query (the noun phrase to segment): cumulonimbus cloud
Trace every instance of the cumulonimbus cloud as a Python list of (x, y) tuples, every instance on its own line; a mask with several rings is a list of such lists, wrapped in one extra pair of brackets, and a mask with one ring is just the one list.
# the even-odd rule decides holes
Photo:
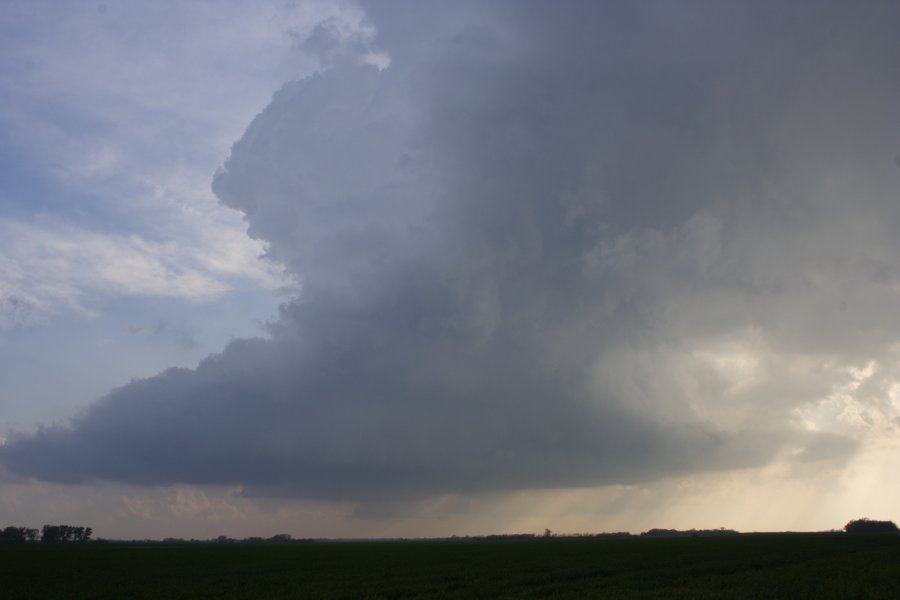
[(267, 243), (268, 256), (297, 278), (301, 291), (270, 325), (268, 339), (237, 340), (193, 370), (174, 369), (115, 390), (67, 425), (11, 437), (0, 457), (10, 471), (53, 481), (109, 480), (151, 484), (181, 482), (243, 485), (249, 494), (344, 498), (633, 482), (677, 474), (764, 464), (784, 452), (815, 460), (840, 460), (854, 451), (854, 439), (801, 426), (796, 411), (828, 397), (845, 366), (871, 360), (886, 362), (896, 353), (898, 273), (896, 136), (883, 126), (898, 104), (896, 10), (841, 5), (768, 7), (571, 2), (562, 10), (545, 3), (398, 5), (375, 4), (367, 8), (391, 65), (384, 69), (344, 57), (319, 75), (285, 84), (236, 145), (212, 186), (223, 203), (245, 213), (250, 235)]

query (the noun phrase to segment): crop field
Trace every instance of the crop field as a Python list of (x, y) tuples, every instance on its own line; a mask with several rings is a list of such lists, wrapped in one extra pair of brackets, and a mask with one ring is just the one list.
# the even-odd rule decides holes
[(0, 599), (49, 598), (563, 598), (574, 597), (645, 598), (900, 598), (900, 535), (788, 534), (696, 538), (630, 539), (541, 539), (518, 541), (355, 542), (270, 545), (230, 544), (25, 544), (0, 546)]

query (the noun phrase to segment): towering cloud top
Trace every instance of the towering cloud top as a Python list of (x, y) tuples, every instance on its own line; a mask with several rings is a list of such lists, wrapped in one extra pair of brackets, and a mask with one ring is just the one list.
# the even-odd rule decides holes
[[(245, 213), (249, 235), (267, 243), (268, 255), (296, 277), (301, 290), (270, 326), (270, 338), (237, 341), (193, 370), (172, 370), (114, 391), (68, 425), (10, 439), (0, 456), (12, 471), (48, 480), (242, 484), (248, 494), (360, 499), (412, 494), (620, 483), (784, 460), (841, 461), (864, 439), (896, 426), (898, 407), (886, 391), (897, 381), (900, 204), (896, 109), (899, 104), (897, 6), (807, 3), (773, 6), (678, 3), (375, 3), (367, 7), (380, 47), (327, 45), (330, 66), (314, 77), (286, 84), (248, 128), (212, 184), (222, 202)], [(868, 386), (837, 394), (866, 365)], [(378, 51), (391, 56), (386, 69), (370, 64)], [(846, 417), (851, 401), (863, 417)]]

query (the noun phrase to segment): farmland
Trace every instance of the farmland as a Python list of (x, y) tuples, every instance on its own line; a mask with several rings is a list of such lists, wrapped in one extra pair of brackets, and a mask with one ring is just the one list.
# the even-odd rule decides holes
[(661, 539), (583, 539), (573, 538), (490, 541), (321, 542), (286, 544), (25, 544), (0, 546), (0, 596), (6, 599), (49, 598), (550, 598), (581, 597), (650, 598), (900, 598), (900, 535), (783, 534)]

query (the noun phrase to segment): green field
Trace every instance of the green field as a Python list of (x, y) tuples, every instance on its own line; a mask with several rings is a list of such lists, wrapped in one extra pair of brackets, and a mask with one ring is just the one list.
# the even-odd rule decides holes
[(383, 542), (290, 544), (286, 545), (146, 544), (0, 545), (0, 598), (312, 598), (555, 598), (578, 597), (640, 598), (900, 598), (900, 535), (795, 534), (696, 538), (636, 539), (541, 539), (523, 541)]

